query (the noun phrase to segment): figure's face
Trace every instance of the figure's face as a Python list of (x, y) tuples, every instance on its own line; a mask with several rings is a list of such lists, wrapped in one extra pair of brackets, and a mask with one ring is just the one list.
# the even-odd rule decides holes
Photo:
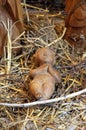
[(42, 98), (42, 90), (43, 92), (42, 88), (41, 83), (34, 80), (29, 84), (29, 89), (32, 96), (36, 98), (38, 100)]
[(45, 73), (42, 74), (42, 73), (38, 75), (37, 74), (31, 82), (30, 82), (29, 86), (29, 90), (32, 96), (36, 98), (38, 100), (45, 100), (49, 99), (52, 95), (55, 89), (55, 78), (52, 76), (47, 72)]

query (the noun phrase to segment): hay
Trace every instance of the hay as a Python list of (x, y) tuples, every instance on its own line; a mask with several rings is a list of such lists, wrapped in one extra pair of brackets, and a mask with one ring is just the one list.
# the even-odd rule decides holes
[[(85, 57), (86, 53), (83, 49), (83, 51), (79, 51), (79, 48), (76, 52), (65, 40), (62, 39), (64, 33), (60, 36), (57, 35), (54, 28), (54, 22), (53, 24), (54, 15), (50, 16), (45, 10), (45, 14), (37, 12), (39, 13), (35, 14), (31, 13), (28, 15), (29, 19), (29, 21), (27, 24), (27, 32), (26, 36), (23, 32), (24, 38), (22, 38), (22, 39), (24, 43), (23, 48), (23, 53), (17, 56), (12, 54), (12, 50), (9, 54), (9, 50), (7, 55), (11, 57), (8, 60), (5, 53), (4, 57), (1, 59), (0, 64), (0, 103), (11, 103), (11, 105), (15, 103), (18, 104), (30, 103), (30, 102), (34, 101), (34, 99), (30, 97), (27, 85), (29, 83), (30, 79), (28, 79), (27, 84), (25, 82), (29, 73), (30, 69), (34, 67), (34, 65), (32, 57), (36, 50), (41, 47), (48, 46), (56, 53), (56, 61), (55, 68), (60, 71), (60, 72), (62, 76), (62, 82), (56, 86), (56, 89), (54, 93), (51, 98), (51, 102), (53, 98), (54, 99), (58, 99), (75, 93), (78, 92), (85, 91), (81, 94), (79, 93), (79, 94), (70, 98), (70, 95), (68, 98), (64, 98), (64, 100), (55, 101), (55, 102), (47, 104), (47, 103), (30, 107), (24, 108), (4, 106), (6, 105), (0, 106), (0, 130), (81, 130), (81, 129), (85, 130), (86, 128), (86, 55)], [(12, 45), (9, 41), (8, 44), (8, 50), (11, 48), (12, 49)], [(8, 68), (8, 64), (10, 64), (10, 68)], [(55, 15), (56, 18), (58, 18), (58, 14), (57, 16)], [(19, 37), (14, 40), (21, 38)], [(15, 41), (11, 41), (12, 43)], [(8, 42), (10, 39), (9, 37)]]

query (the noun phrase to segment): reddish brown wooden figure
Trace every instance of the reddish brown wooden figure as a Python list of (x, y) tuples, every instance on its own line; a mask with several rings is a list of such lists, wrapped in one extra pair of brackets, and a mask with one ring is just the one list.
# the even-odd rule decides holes
[(66, 4), (66, 8), (65, 9), (67, 13), (66, 22), (65, 22), (67, 29), (67, 33), (66, 31), (65, 37), (68, 41), (70, 43), (73, 45), (82, 47), (82, 45), (85, 45), (86, 47), (86, 0), (65, 0)]
[[(11, 24), (12, 23), (10, 26), (11, 34), (11, 39), (13, 40), (19, 36), (20, 34), (21, 33), (22, 33), (24, 29), (23, 26), (23, 17), (21, 5), (20, 0), (0, 0), (0, 56), (4, 55), (3, 54), (3, 48), (5, 44), (7, 39), (6, 40), (7, 36), (7, 31), (5, 27), (6, 26), (7, 28), (8, 22), (8, 18)], [(13, 27), (11, 26), (13, 25)], [(11, 28), (12, 27), (12, 30)]]
[(53, 66), (55, 62), (55, 56), (54, 54), (50, 49), (46, 48), (41, 48), (40, 50), (39, 48), (35, 55), (35, 59), (34, 61), (37, 66), (40, 66), (38, 67), (37, 68), (30, 71), (30, 76), (32, 79), (28, 87), (29, 87), (30, 92), (36, 99), (43, 100), (49, 99), (52, 95), (55, 89), (55, 84), (61, 81), (61, 77), (58, 71), (56, 71), (53, 67)]

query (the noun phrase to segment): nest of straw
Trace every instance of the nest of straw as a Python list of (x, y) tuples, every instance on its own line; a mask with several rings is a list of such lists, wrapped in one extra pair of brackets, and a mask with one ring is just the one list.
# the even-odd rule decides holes
[[(83, 51), (78, 50), (76, 51), (61, 37), (63, 37), (65, 32), (65, 27), (61, 33), (60, 30), (58, 35), (57, 36), (54, 26), (55, 28), (54, 23), (52, 19), (56, 18), (59, 19), (59, 14), (53, 14), (51, 15), (45, 12), (45, 13), (35, 13), (29, 12), (31, 13), (27, 15), (27, 34), (24, 34), (23, 43), (23, 51), (21, 55), (16, 56), (12, 54), (12, 42), (9, 35), (8, 40), (8, 44), (7, 57), (6, 55), (1, 59), (0, 64), (0, 119), (0, 130), (82, 130), (80, 129), (85, 130), (86, 128), (86, 53), (83, 49)], [(24, 104), (26, 103), (31, 103), (33, 99), (29, 96), (28, 91), (29, 91), (25, 82), (29, 73), (30, 69), (33, 68), (34, 64), (32, 59), (33, 55), (37, 49), (46, 46), (52, 49), (56, 54), (56, 61), (55, 68), (60, 71), (60, 72), (62, 76), (62, 82), (58, 84), (54, 93), (49, 101), (51, 100), (51, 102), (49, 103), (37, 103), (30, 106), (29, 105), (25, 106)], [(63, 16), (60, 15), (60, 19), (63, 20)], [(58, 100), (61, 97), (65, 97), (62, 100)], [(52, 99), (58, 99), (55, 101), (52, 102)], [(15, 107), (15, 103), (20, 105)], [(76, 94), (74, 95), (71, 98), (71, 94)], [(77, 91), (79, 93), (76, 95)], [(28, 81), (29, 83), (29, 78)], [(7, 105), (5, 104), (8, 103)]]

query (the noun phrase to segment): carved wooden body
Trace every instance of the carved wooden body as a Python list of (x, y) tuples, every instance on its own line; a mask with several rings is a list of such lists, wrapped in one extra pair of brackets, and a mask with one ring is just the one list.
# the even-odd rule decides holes
[[(40, 50), (39, 48), (35, 55), (35, 59), (36, 57), (35, 61), (37, 65), (38, 65), (40, 66), (35, 69), (31, 70), (29, 75), (31, 78), (32, 79), (28, 87), (29, 87), (30, 93), (33, 94), (31, 95), (37, 99), (42, 100), (44, 100), (49, 99), (52, 95), (55, 89), (55, 84), (59, 82), (61, 82), (61, 77), (59, 72), (53, 68), (53, 65), (55, 61), (55, 57), (52, 57), (52, 55), (55, 56), (52, 52), (52, 51), (47, 48), (41, 48)], [(37, 61), (40, 61), (40, 63), (38, 62), (40, 64), (37, 64)], [(44, 61), (44, 65), (43, 63)]]
[(11, 40), (13, 40), (17, 38), (20, 34), (21, 33), (22, 33), (24, 29), (23, 26), (23, 18), (22, 9), (20, 4), (20, 0), (12, 0), (14, 1), (10, 0), (0, 0), (0, 56), (4, 55), (3, 54), (3, 49), (5, 44), (7, 40), (7, 33), (8, 33), (6, 28), (8, 28), (8, 21), (10, 25), (10, 32)]
[(74, 45), (77, 45), (82, 46), (84, 44), (86, 47), (86, 1), (84, 0), (66, 0), (66, 7), (65, 9), (67, 13), (66, 22), (65, 22), (67, 29), (67, 31), (65, 37), (69, 42), (70, 43)]

